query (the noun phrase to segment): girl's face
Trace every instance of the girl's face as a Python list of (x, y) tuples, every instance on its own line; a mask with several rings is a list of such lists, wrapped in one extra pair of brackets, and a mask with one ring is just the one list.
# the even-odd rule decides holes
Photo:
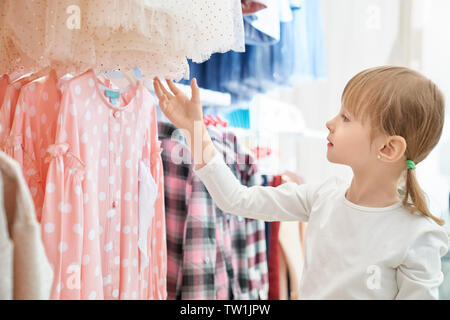
[(342, 107), (339, 113), (332, 119), (327, 122), (326, 126), (330, 132), (328, 138), (328, 142), (327, 159), (333, 163), (348, 165), (354, 169), (366, 167), (368, 165), (376, 158), (375, 152), (371, 149), (370, 134), (371, 130), (369, 122), (365, 123), (364, 124), (353, 116), (343, 107)]

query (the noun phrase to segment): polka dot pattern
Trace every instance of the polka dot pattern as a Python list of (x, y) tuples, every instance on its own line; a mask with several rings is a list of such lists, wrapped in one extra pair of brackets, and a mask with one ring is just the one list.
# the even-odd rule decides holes
[[(11, 143), (7, 143), (4, 151), (21, 165), (25, 173), (25, 179), (31, 193), (36, 208), (42, 208), (45, 193), (55, 193), (56, 187), (53, 182), (43, 183), (47, 175), (48, 165), (45, 161), (48, 147), (55, 142), (58, 112), (47, 106), (56, 104), (62, 98), (57, 86), (59, 81), (55, 72), (41, 75), (39, 81), (24, 83), (23, 87), (10, 85), (6, 89), (3, 104), (0, 108), (0, 126), (7, 129), (0, 133), (0, 141), (5, 138), (6, 131), (10, 136)], [(37, 219), (41, 220), (41, 210), (37, 210)], [(15, 114), (12, 124), (10, 122), (11, 114)], [(69, 208), (62, 208), (64, 212)], [(63, 79), (60, 83), (64, 83)]]
[[(55, 132), (57, 151), (50, 159), (45, 190), (44, 207), (42, 211), (42, 236), (49, 253), (49, 261), (54, 265), (56, 283), (71, 283), (52, 290), (51, 298), (84, 299), (117, 299), (124, 297), (131, 299), (149, 299), (153, 297), (166, 298), (166, 251), (165, 228), (151, 227), (145, 252), (139, 244), (139, 208), (149, 197), (139, 198), (139, 163), (146, 163), (148, 176), (155, 176), (155, 181), (162, 181), (162, 170), (156, 170), (162, 164), (157, 141), (157, 123), (151, 120), (157, 117), (152, 97), (149, 92), (143, 89), (141, 84), (122, 93), (115, 106), (111, 105), (97, 85), (100, 80), (90, 71), (69, 81), (60, 105), (60, 120)], [(153, 223), (165, 226), (163, 195), (155, 204)], [(164, 194), (162, 182), (154, 192)], [(64, 194), (61, 194), (61, 180), (65, 183)], [(61, 150), (63, 141), (67, 146), (68, 152)], [(40, 123), (40, 117), (36, 106), (36, 117)], [(151, 251), (164, 253), (150, 255)], [(136, 146), (134, 153), (130, 145)], [(144, 104), (152, 107), (144, 109)], [(151, 125), (138, 125), (142, 122)], [(135, 95), (141, 91), (140, 98)], [(116, 111), (122, 115), (115, 116)]]
[[(5, 15), (5, 26), (0, 29), (5, 36), (0, 38), (0, 47), (7, 48), (8, 54), (0, 54), (0, 69), (9, 73), (21, 67), (31, 71), (41, 69), (50, 64), (61, 74), (79, 74), (92, 67), (97, 72), (119, 69), (132, 69), (137, 63), (145, 76), (178, 79), (188, 74), (187, 58), (197, 62), (208, 60), (212, 53), (232, 50), (240, 52), (244, 51), (244, 31), (241, 0), (210, 1), (206, 0), (95, 0), (79, 0), (74, 10), (73, 0), (53, 0), (50, 7), (47, 0), (20, 1), (10, 0), (2, 0), (7, 4), (1, 13)], [(81, 95), (81, 89), (76, 88), (75, 94)], [(7, 35), (15, 34), (20, 41)], [(92, 80), (87, 86), (94, 87)]]

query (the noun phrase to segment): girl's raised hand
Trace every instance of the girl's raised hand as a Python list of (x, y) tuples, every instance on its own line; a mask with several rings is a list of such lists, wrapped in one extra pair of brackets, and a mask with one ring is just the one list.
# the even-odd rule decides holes
[(154, 86), (155, 92), (159, 100), (159, 105), (162, 111), (169, 120), (178, 128), (187, 130), (193, 133), (194, 124), (197, 120), (203, 122), (203, 117), (202, 106), (200, 100), (199, 90), (195, 77), (191, 82), (192, 97), (190, 99), (179, 89), (176, 86), (171, 80), (166, 80), (171, 92), (167, 91), (161, 82), (158, 78), (154, 78)]

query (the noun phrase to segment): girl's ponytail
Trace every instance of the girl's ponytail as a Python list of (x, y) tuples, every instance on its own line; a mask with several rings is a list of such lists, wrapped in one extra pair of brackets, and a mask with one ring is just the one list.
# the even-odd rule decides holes
[(416, 178), (415, 169), (407, 168), (406, 176), (405, 181), (405, 194), (403, 200), (403, 206), (408, 209), (412, 213), (419, 211), (419, 213), (432, 219), (441, 226), (445, 224), (445, 220), (436, 217), (432, 215), (428, 208), (424, 192), (420, 187)]

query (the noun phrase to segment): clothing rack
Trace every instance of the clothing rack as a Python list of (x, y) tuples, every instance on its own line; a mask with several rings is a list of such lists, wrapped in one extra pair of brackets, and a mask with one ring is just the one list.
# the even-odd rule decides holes
[[(222, 107), (227, 107), (231, 106), (231, 95), (228, 93), (224, 93), (202, 88), (200, 88), (200, 93), (201, 101), (203, 105)], [(153, 80), (148, 78), (143, 78), (141, 73), (139, 69), (136, 68), (132, 70), (122, 71), (119, 72), (117, 71), (105, 74), (108, 78), (126, 78), (130, 83), (135, 84), (138, 80), (142, 81), (144, 86), (151, 92), (154, 93)], [(178, 83), (176, 83), (177, 87), (190, 98), (191, 96), (191, 90), (190, 86)], [(165, 83), (162, 81), (167, 90), (170, 91)]]
[[(231, 106), (231, 95), (227, 93), (224, 93), (202, 88), (199, 88), (201, 101), (203, 105), (219, 107), (227, 107)], [(176, 83), (176, 86), (185, 94), (190, 98), (191, 96), (191, 90), (190, 86), (182, 84)], [(153, 79), (144, 79), (143, 82), (144, 86), (150, 91), (154, 93), (153, 83)], [(163, 83), (164, 86), (170, 91), (167, 86), (167, 85)]]

